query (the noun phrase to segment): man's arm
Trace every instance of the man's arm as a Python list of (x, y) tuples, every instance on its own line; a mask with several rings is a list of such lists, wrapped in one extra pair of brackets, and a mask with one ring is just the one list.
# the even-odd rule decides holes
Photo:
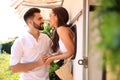
[(25, 72), (29, 71), (33, 69), (44, 65), (44, 60), (43, 62), (42, 56), (38, 61), (30, 63), (19, 63), (15, 65), (11, 66), (10, 67), (13, 73), (21, 72)]

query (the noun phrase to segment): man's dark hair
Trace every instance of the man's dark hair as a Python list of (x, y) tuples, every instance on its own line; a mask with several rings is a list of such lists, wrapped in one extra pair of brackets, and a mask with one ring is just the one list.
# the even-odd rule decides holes
[(24, 21), (27, 22), (27, 19), (32, 18), (34, 17), (34, 13), (40, 13), (41, 12), (40, 9), (36, 8), (30, 8), (24, 15)]

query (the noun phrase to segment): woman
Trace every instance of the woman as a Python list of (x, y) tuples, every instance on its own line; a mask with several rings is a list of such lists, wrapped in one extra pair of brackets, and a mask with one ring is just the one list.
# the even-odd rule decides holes
[(55, 28), (55, 29), (52, 39), (53, 43), (51, 49), (52, 47), (52, 53), (54, 53), (53, 55), (49, 55), (48, 57), (48, 54), (46, 58), (45, 56), (46, 61), (45, 62), (46, 65), (49, 65), (52, 61), (57, 60), (62, 60), (66, 59), (70, 57), (74, 54), (74, 47), (75, 49), (74, 40), (74, 34), (67, 24), (67, 23), (69, 19), (69, 15), (66, 9), (62, 7), (55, 7), (57, 8), (53, 8), (50, 14), (50, 26), (54, 28)]

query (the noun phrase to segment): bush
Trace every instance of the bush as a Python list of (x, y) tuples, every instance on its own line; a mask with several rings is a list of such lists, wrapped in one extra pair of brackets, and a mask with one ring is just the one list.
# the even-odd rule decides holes
[(2, 50), (1, 48), (2, 52), (11, 53), (11, 47), (14, 41), (9, 41), (11, 42), (2, 43)]
[(120, 69), (120, 5), (119, 7), (120, 3), (120, 0), (100, 0), (101, 4), (101, 7), (98, 8), (96, 12), (97, 12), (97, 17), (99, 21), (98, 25), (98, 29), (100, 33), (101, 41), (99, 43), (99, 48), (103, 51), (104, 55), (103, 53), (103, 59), (104, 67), (109, 66), (110, 69), (109, 70), (116, 74), (117, 79), (114, 80), (120, 80), (120, 70), (117, 69)]
[(4, 53), (4, 52), (9, 53), (11, 53), (11, 46), (12, 46), (14, 42), (18, 37), (14, 37), (13, 39), (6, 42), (4, 42), (0, 43), (2, 46), (1, 52)]
[(44, 23), (44, 30), (39, 31), (47, 35), (48, 35), (49, 39), (50, 38), (52, 37), (52, 33), (53, 29), (51, 28), (49, 23)]
[(19, 74), (13, 74), (10, 69), (9, 66), (9, 61), (10, 63), (9, 59), (10, 61), (10, 55), (6, 53), (2, 53), (1, 55), (0, 53), (0, 80), (19, 80)]
[(53, 62), (52, 62), (50, 66), (49, 73), (50, 80), (60, 80), (60, 78), (56, 75), (55, 71), (59, 68), (59, 65), (57, 63)]

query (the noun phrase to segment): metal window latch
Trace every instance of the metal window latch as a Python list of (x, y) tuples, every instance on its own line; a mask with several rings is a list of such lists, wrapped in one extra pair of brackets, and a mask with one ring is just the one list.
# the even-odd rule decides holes
[(85, 66), (84, 67), (84, 68), (88, 68), (88, 57), (85, 57), (85, 58), (78, 60), (78, 64), (81, 65)]

